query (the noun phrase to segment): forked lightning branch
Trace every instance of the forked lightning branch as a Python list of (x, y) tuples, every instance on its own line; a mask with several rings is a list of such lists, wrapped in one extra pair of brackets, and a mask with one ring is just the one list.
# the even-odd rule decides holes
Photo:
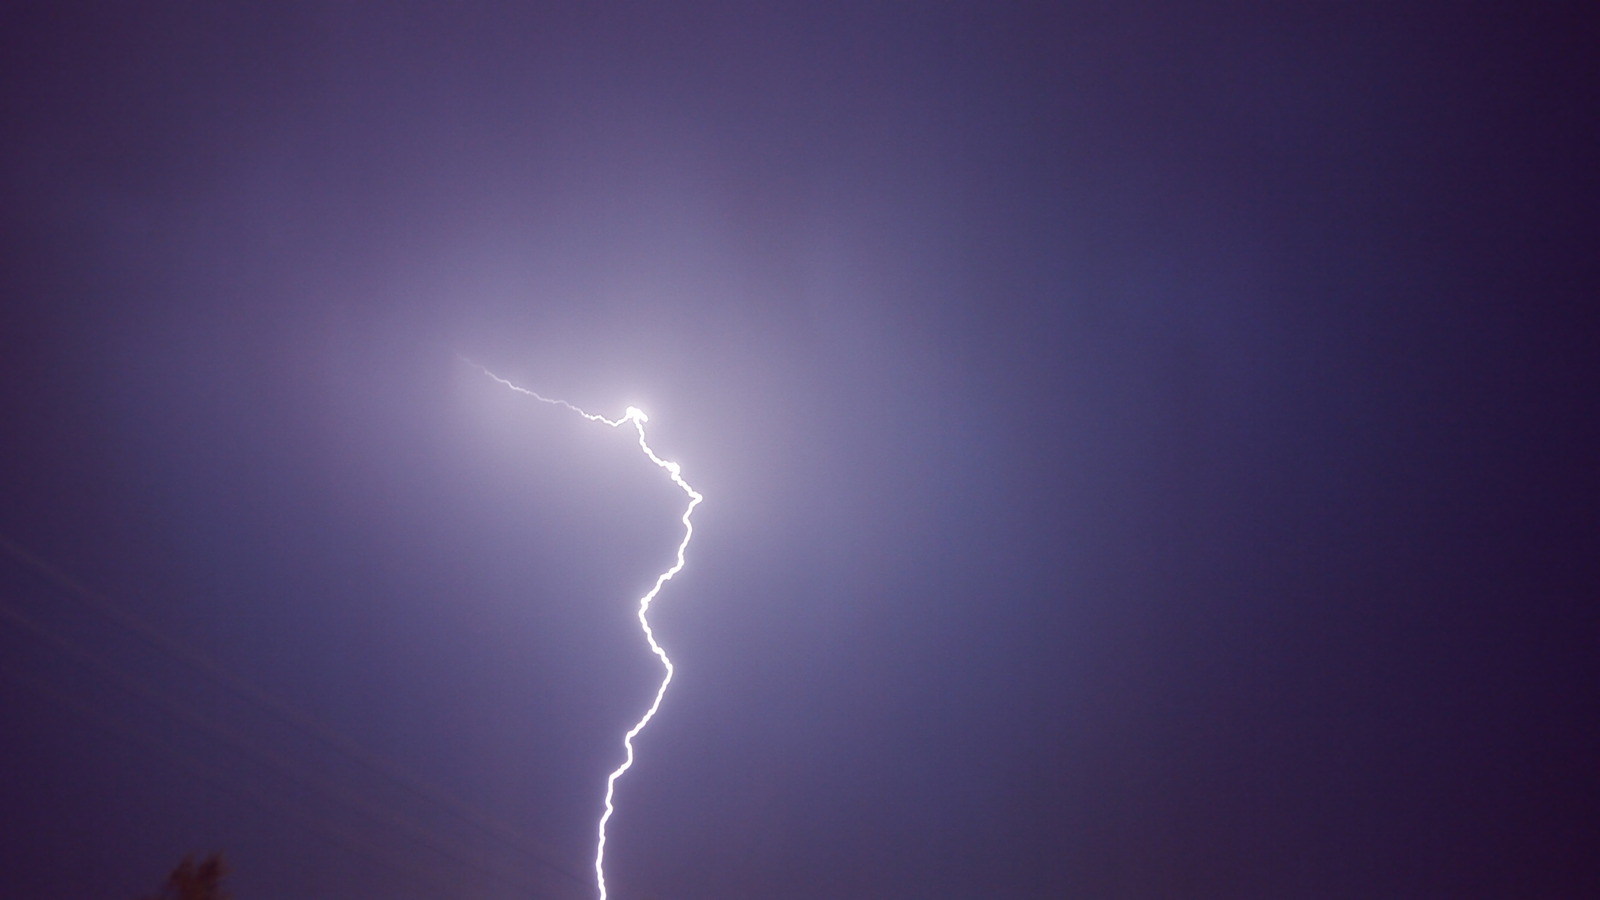
[(597, 827), (597, 846), (594, 867), (600, 900), (606, 900), (607, 894), (604, 866), (607, 826), (615, 810), (613, 799), (617, 780), (634, 765), (634, 740), (657, 713), (674, 673), (673, 663), (656, 639), (648, 618), (651, 605), (665, 584), (685, 566), (685, 553), (693, 534), (691, 515), (704, 498), (683, 479), (678, 463), (661, 459), (647, 443), (644, 426), (649, 418), (637, 407), (628, 407), (621, 418), (614, 420), (590, 413), (564, 400), (548, 398), (498, 376), (481, 366), (476, 366), (491, 378), (510, 389), (545, 403), (565, 408), (590, 421), (616, 427), (630, 422), (635, 428), (640, 448), (652, 463), (666, 472), (671, 479), (688, 496), (688, 503), (681, 518), (684, 528), (683, 538), (678, 546), (675, 562), (658, 576), (650, 590), (639, 599), (637, 613), (638, 621), (651, 650), (663, 664), (664, 674), (650, 706), (624, 737), (625, 760), (607, 778), (604, 808)]

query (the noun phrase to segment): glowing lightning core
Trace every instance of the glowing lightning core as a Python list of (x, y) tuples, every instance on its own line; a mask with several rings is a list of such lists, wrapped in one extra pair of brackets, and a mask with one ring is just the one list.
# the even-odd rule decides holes
[(663, 664), (664, 676), (648, 709), (624, 737), (625, 760), (607, 779), (603, 814), (598, 822), (595, 872), (600, 900), (607, 900), (604, 866), (607, 825), (614, 812), (613, 798), (616, 781), (633, 765), (635, 756), (633, 740), (656, 715), (674, 673), (674, 665), (656, 639), (647, 615), (651, 604), (666, 582), (671, 579), (684, 567), (686, 550), (692, 537), (692, 513), (704, 498), (681, 477), (678, 463), (661, 459), (650, 447), (645, 438), (644, 425), (648, 418), (640, 408), (629, 406), (617, 421), (589, 413), (566, 401), (546, 397), (501, 378), (482, 366), (478, 366), (486, 375), (514, 391), (530, 396), (542, 402), (567, 408), (588, 420), (616, 427), (628, 421), (634, 425), (642, 451), (652, 463), (664, 470), (690, 499), (681, 518), (685, 531), (677, 550), (675, 563), (658, 576), (652, 588), (639, 599), (637, 617), (651, 650)]

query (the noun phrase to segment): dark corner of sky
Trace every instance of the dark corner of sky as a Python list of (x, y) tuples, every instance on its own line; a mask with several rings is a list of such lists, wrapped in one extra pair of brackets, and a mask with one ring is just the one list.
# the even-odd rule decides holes
[(689, 494), (641, 449), (633, 406), (653, 452), (703, 495), (682, 570), (653, 598), (649, 620), (676, 673), (616, 790), (604, 864), (612, 898), (1116, 898), (1600, 896), (1598, 469), (1595, 18), (1576, 4), (1302, 3), (50, 3), (18, 0), (0, 15), (0, 898), (143, 897), (187, 857), (222, 851), (238, 898), (590, 897), (605, 784), (663, 675), (637, 620), (638, 602), (676, 560)]

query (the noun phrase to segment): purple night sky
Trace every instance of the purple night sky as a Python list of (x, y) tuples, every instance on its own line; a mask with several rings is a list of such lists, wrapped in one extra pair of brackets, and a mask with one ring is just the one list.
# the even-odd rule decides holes
[(189, 852), (225, 851), (238, 900), (583, 900), (604, 782), (659, 675), (633, 620), (635, 601), (672, 559), (684, 498), (631, 437), (506, 390), (461, 360), (612, 418), (643, 407), (652, 445), (705, 495), (687, 565), (652, 616), (679, 674), (619, 791), (607, 862), (613, 900), (1172, 900), (1600, 896), (1600, 339), (1596, 333), (1600, 69), (1592, 13), (1468, 3), (86, 3), (17, 1), (0, 12), (0, 899), (137, 898)]

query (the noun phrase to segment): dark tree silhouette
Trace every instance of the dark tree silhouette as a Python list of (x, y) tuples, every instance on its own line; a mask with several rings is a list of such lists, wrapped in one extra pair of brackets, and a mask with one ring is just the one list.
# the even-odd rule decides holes
[(228, 868), (221, 853), (212, 853), (197, 862), (193, 854), (188, 855), (168, 876), (164, 889), (158, 894), (147, 895), (139, 900), (231, 900), (231, 895), (223, 889), (222, 883), (228, 873)]

